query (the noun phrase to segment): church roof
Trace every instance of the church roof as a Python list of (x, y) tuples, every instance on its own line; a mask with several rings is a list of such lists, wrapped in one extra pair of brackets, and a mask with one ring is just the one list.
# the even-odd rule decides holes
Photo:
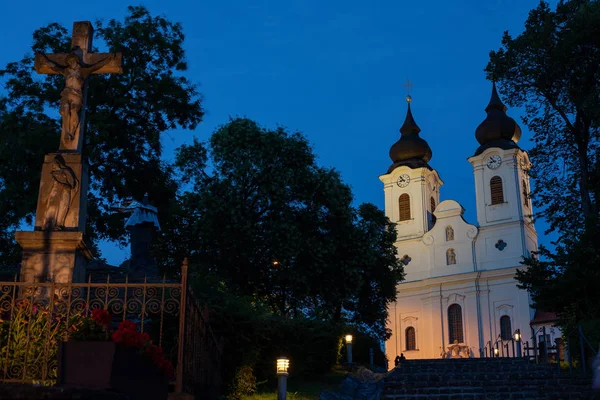
[(399, 140), (391, 146), (389, 155), (393, 163), (388, 170), (389, 173), (399, 166), (405, 165), (411, 168), (424, 167), (430, 168), (427, 163), (432, 157), (432, 152), (427, 142), (419, 136), (420, 129), (416, 123), (412, 114), (409, 97), (407, 113), (405, 120), (400, 130), (401, 136)]
[(529, 324), (533, 325), (549, 323), (557, 322), (558, 320), (558, 316), (555, 312), (551, 312), (537, 309), (535, 313), (534, 317)]
[(519, 148), (517, 144), (521, 136), (521, 129), (514, 119), (510, 117), (506, 114), (507, 107), (502, 102), (497, 92), (496, 86), (494, 81), (493, 85), (491, 98), (489, 103), (485, 110), (487, 115), (484, 121), (477, 127), (475, 135), (477, 140), (480, 144), (479, 148), (476, 150), (475, 155), (480, 154), (488, 148), (497, 147), (503, 149)]

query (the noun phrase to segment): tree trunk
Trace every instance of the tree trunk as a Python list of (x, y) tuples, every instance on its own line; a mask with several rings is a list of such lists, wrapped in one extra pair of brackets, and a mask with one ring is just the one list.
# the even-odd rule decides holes
[[(591, 210), (592, 210), (589, 189), (589, 167), (587, 150), (589, 141), (584, 139), (589, 136), (589, 130), (584, 127), (577, 127), (575, 134), (578, 152), (578, 158), (580, 170), (580, 185), (581, 209), (586, 223), (592, 217)], [(581, 132), (584, 131), (588, 131), (588, 132)]]

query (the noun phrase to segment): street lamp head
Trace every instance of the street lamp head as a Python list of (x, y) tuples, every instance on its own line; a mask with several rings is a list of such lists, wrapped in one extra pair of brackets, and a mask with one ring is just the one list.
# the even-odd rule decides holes
[(353, 337), (352, 335), (348, 334), (349, 335), (345, 335), (345, 339), (348, 344), (352, 343)]
[(494, 354), (497, 355), (498, 355), (499, 351), (498, 348), (494, 348)]
[(514, 335), (514, 339), (518, 342), (520, 341), (521, 337), (521, 335), (519, 331), (517, 330)]
[(285, 357), (279, 357), (277, 360), (276, 366), (277, 366), (276, 370), (278, 375), (283, 374), (288, 374), (289, 365), (289, 361), (290, 360)]

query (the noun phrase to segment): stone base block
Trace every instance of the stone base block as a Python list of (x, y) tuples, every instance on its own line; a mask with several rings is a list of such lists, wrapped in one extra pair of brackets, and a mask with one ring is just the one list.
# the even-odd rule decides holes
[(54, 231), (41, 231), (27, 232), (21, 231), (16, 233), (15, 238), (23, 250), (23, 258), (21, 268), (21, 282), (54, 282), (58, 283), (81, 282), (85, 281), (85, 269), (88, 260), (92, 258), (91, 252), (84, 242), (82, 232)]

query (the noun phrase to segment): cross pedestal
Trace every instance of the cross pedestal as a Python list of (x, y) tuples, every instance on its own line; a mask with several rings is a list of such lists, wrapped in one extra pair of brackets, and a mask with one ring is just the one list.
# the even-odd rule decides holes
[(21, 268), (21, 281), (30, 283), (47, 281), (59, 283), (78, 282), (85, 282), (85, 270), (88, 260), (92, 258), (92, 254), (84, 241), (82, 232), (41, 231), (27, 232), (16, 232), (16, 240), (23, 249), (23, 256)]

